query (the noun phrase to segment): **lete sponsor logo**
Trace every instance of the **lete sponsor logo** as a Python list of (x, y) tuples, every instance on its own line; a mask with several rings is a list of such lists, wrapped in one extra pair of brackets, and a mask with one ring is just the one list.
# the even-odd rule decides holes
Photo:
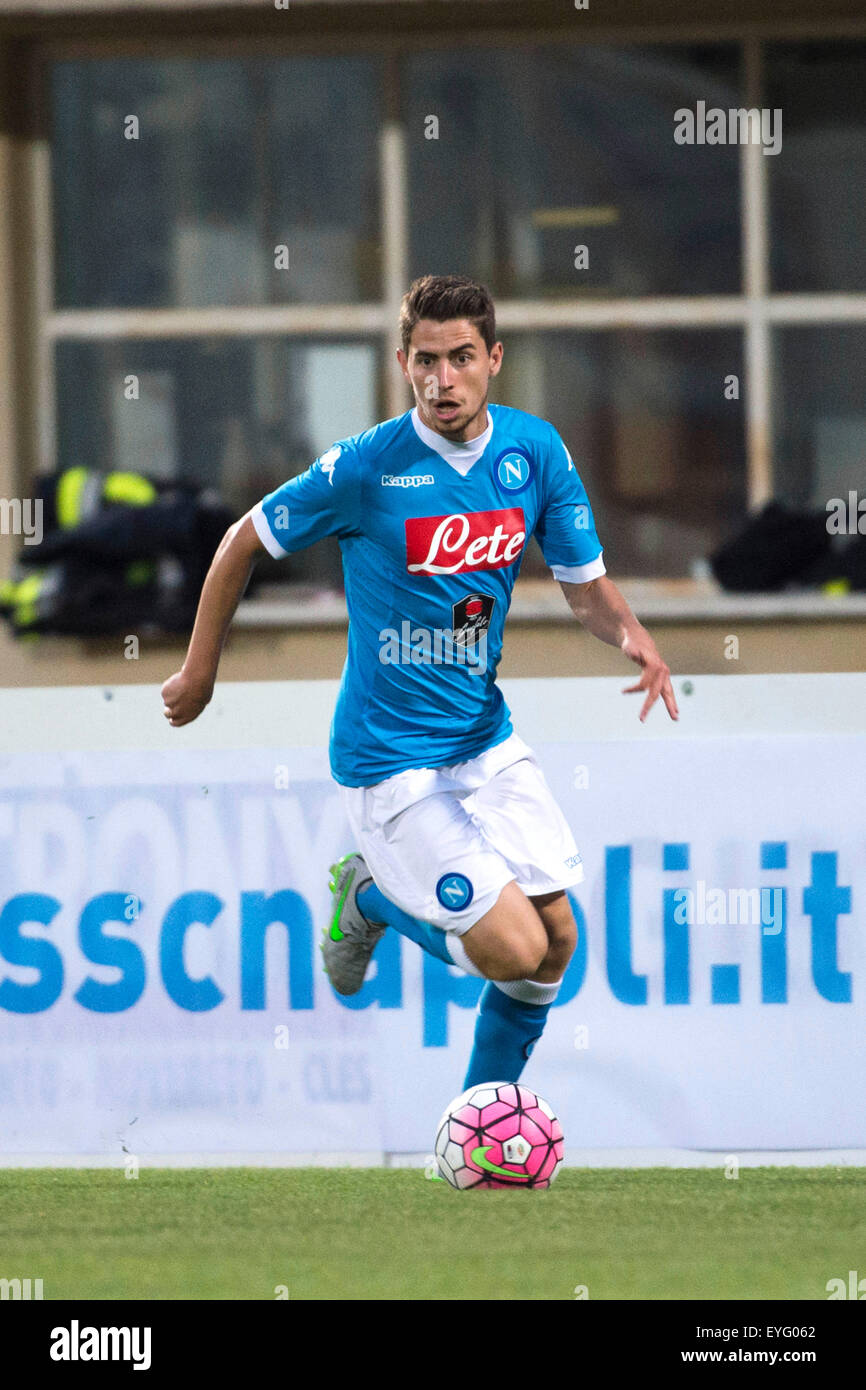
[(490, 570), (509, 566), (519, 557), (526, 538), (526, 524), (522, 507), (490, 511), (421, 518), (408, 518), (405, 523), (407, 550), (407, 570), (411, 573), (434, 575)]

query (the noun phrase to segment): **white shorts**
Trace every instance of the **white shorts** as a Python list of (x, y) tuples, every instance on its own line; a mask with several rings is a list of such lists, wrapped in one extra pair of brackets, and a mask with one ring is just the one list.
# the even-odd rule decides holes
[(357, 846), (382, 894), (412, 916), (461, 936), (493, 907), (504, 885), (513, 880), (530, 897), (571, 887), (583, 881), (583, 866), (570, 829), (530, 748), (514, 733), (508, 739), (474, 758), (451, 766), (405, 770), (371, 787), (341, 787), (344, 806)]

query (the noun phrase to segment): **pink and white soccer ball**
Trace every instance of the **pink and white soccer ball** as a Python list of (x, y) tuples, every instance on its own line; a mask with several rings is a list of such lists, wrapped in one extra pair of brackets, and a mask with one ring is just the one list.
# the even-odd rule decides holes
[(562, 1130), (558, 1119), (548, 1103), (524, 1085), (499, 1081), (479, 1084), (462, 1093), (448, 1106), (439, 1123), (435, 1147), (436, 1158), (442, 1175), (454, 1188), (549, 1188), (562, 1163), (564, 1147)]

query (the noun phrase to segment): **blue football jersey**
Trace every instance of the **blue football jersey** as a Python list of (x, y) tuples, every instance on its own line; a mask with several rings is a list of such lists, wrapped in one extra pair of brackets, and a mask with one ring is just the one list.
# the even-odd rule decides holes
[(475, 756), (511, 735), (510, 714), (495, 679), (512, 592), (528, 540), (534, 533), (556, 578), (580, 584), (606, 573), (587, 495), (563, 440), (550, 424), (525, 412), (492, 404), (484, 437), (457, 447), (425, 427), (415, 409), (334, 445), (302, 474), (281, 486), (253, 508), (252, 519), (262, 544), (275, 558), (291, 554), (330, 534), (340, 539), (349, 619), (348, 652), (331, 731), (330, 756), (334, 779), (348, 786), (370, 786), (404, 769), (453, 764)]

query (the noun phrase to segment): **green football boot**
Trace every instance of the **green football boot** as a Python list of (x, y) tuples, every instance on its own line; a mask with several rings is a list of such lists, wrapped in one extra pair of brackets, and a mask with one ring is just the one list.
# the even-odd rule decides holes
[(321, 948), (326, 972), (334, 989), (341, 995), (348, 996), (356, 994), (362, 986), (372, 953), (387, 928), (387, 924), (368, 921), (357, 904), (357, 894), (373, 881), (364, 859), (359, 853), (353, 852), (343, 857), (331, 866), (329, 887), (336, 900), (330, 925), (323, 930)]

